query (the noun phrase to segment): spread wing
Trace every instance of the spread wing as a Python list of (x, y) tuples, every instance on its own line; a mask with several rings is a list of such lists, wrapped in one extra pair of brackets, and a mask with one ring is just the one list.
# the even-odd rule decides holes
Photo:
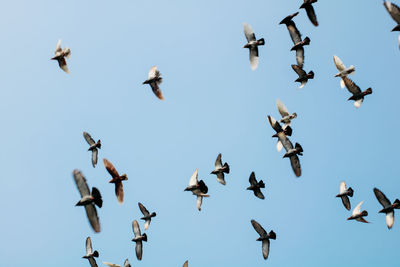
[(78, 170), (75, 169), (73, 172), (73, 176), (78, 189), (82, 199), (85, 195), (86, 196), (90, 195), (90, 191), (85, 178), (82, 173)]
[(276, 119), (271, 116), (268, 116), (268, 120), (272, 128), (278, 133), (283, 131), (283, 130), (280, 124), (278, 124), (280, 123), (276, 121)]
[(95, 204), (87, 204), (89, 205), (85, 205), (85, 208), (87, 216), (92, 227), (95, 232), (100, 232), (100, 225), (99, 218), (97, 214), (97, 211), (94, 205)]
[(141, 233), (139, 225), (137, 221), (138, 220), (133, 220), (132, 223), (132, 227), (135, 237), (140, 236), (141, 236)]
[(346, 183), (343, 181), (340, 183), (340, 189), (339, 193), (341, 194), (347, 191)]
[(250, 61), (251, 69), (254, 70), (258, 67), (259, 61), (259, 59), (258, 46), (251, 46), (249, 50), (249, 57)]
[(284, 104), (278, 99), (277, 98), (276, 103), (278, 110), (282, 117), (288, 116), (290, 115), (288, 110)]
[(256, 39), (254, 32), (251, 26), (247, 23), (243, 23), (243, 25), (244, 33), (248, 42), (255, 41)]
[(287, 24), (287, 28), (289, 32), (291, 38), (294, 44), (296, 44), (302, 41), (301, 38), (301, 34), (298, 30), (294, 22), (292, 21), (291, 21)]
[(391, 206), (391, 204), (390, 200), (386, 197), (384, 193), (379, 190), (378, 188), (374, 188), (373, 190), (376, 197), (379, 202), (383, 207), (383, 208), (387, 208), (387, 207)]
[(198, 195), (196, 201), (196, 205), (198, 210), (201, 211), (201, 208), (203, 197)]
[(296, 49), (296, 57), (297, 65), (301, 68), (303, 67), (304, 63), (304, 48), (302, 47), (300, 47)]
[(215, 169), (219, 169), (222, 168), (222, 161), (221, 156), (222, 158), (221, 152), (217, 157), (216, 161), (215, 162)]
[(104, 157), (103, 162), (105, 167), (109, 173), (114, 179), (114, 177), (118, 177), (120, 176), (116, 169), (115, 168), (112, 163), (105, 158)]
[(290, 157), (290, 160), (292, 168), (296, 176), (299, 177), (301, 176), (301, 167), (299, 159), (297, 155), (294, 155)]
[(83, 135), (88, 144), (91, 146), (95, 144), (95, 141), (94, 140), (89, 133), (85, 132), (83, 132)]
[(140, 210), (144, 216), (148, 216), (150, 214), (148, 210), (146, 209), (144, 205), (139, 202), (138, 205)]
[(357, 215), (361, 213), (361, 206), (363, 203), (363, 201), (361, 201), (353, 210), (352, 215)]
[(91, 238), (89, 237), (87, 237), (86, 242), (86, 255), (91, 255), (93, 253), (92, 246)]
[(188, 261), (187, 259), (183, 265), (183, 267), (188, 267)]
[(306, 75), (306, 73), (300, 66), (296, 65), (291, 65), (292, 69), (301, 77), (307, 76)]
[(341, 199), (344, 206), (347, 210), (350, 210), (351, 209), (351, 205), (349, 199), (350, 198), (346, 195), (342, 196), (341, 195)]
[(388, 12), (394, 21), (396, 21), (397, 24), (400, 24), (400, 8), (396, 5), (395, 4), (388, 1), (385, 1), (384, 4), (385, 7)]
[(131, 267), (131, 265), (128, 259), (126, 259), (124, 263), (124, 267)]
[(119, 267), (121, 266), (113, 263), (107, 262), (103, 262), (103, 264), (104, 264), (111, 267)]
[(269, 254), (270, 244), (270, 240), (268, 239), (264, 239), (262, 242), (262, 252), (264, 259), (267, 259)]
[(345, 70), (346, 68), (342, 61), (341, 62), (340, 58), (335, 55), (334, 55), (333, 59), (337, 69), (341, 72)]
[(305, 7), (307, 15), (310, 20), (313, 24), (314, 26), (318, 26), (318, 23), (314, 8), (313, 7), (311, 4)]
[(255, 178), (255, 174), (253, 171), (250, 175), (249, 179), (249, 183), (252, 185), (256, 185), (257, 183), (256, 176)]
[(61, 52), (62, 51), (61, 46), (61, 39), (59, 39), (56, 46), (55, 53), (56, 54), (58, 53), (56, 52)]
[(253, 220), (251, 220), (251, 223), (256, 232), (261, 236), (259, 237), (265, 237), (267, 236), (267, 232), (265, 230), (257, 221)]
[(150, 83), (150, 85), (154, 94), (161, 100), (164, 100), (164, 98), (161, 91), (159, 87), (160, 82), (159, 81), (155, 81), (155, 82)]
[(92, 267), (98, 267), (98, 266), (95, 259), (92, 257), (88, 258), (88, 259), (91, 266)]
[(121, 204), (123, 203), (124, 197), (123, 183), (121, 181), (117, 181), (116, 183), (115, 181), (115, 193), (117, 197), (118, 202)]
[(96, 148), (95, 147), (92, 151), (92, 163), (93, 167), (95, 167), (97, 163), (98, 159), (98, 149)]
[(142, 241), (138, 241), (137, 243), (136, 241), (136, 249), (135, 247), (137, 259), (140, 260), (142, 259)]
[(60, 68), (67, 73), (69, 73), (69, 69), (68, 69), (66, 61), (64, 57), (61, 57), (57, 59), (58, 63)]
[(265, 198), (263, 194), (260, 189), (255, 189), (254, 191), (254, 195), (259, 198), (262, 199), (264, 199)]
[(349, 92), (353, 94), (357, 94), (361, 92), (361, 89), (350, 79), (346, 76), (344, 77), (342, 77), (342, 79), (345, 85)]
[(198, 180), (198, 170), (197, 167), (195, 171), (192, 175), (189, 182), (189, 186), (193, 186), (197, 184)]
[(218, 174), (217, 172), (217, 181), (223, 185), (226, 185), (226, 182), (224, 178), (224, 174), (223, 172), (219, 172)]
[(153, 66), (149, 71), (148, 76), (148, 80), (150, 80), (161, 76), (161, 74), (157, 68), (157, 66)]

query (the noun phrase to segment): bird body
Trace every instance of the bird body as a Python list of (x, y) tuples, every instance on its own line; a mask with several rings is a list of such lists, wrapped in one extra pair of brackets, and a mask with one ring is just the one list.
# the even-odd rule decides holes
[(366, 95), (372, 94), (372, 90), (373, 89), (369, 88), (364, 91), (361, 91), (360, 87), (359, 87), (350, 79), (346, 76), (341, 78), (343, 80), (346, 87), (351, 94), (352, 92), (352, 96), (347, 100), (351, 100), (355, 101), (354, 104), (355, 107), (358, 108), (360, 107)]
[(151, 218), (156, 217), (156, 213), (154, 212), (150, 213), (145, 207), (142, 203), (139, 202), (138, 205), (140, 210), (144, 216), (141, 218), (139, 219), (145, 220), (145, 226), (144, 224), (145, 230), (147, 230), (151, 222)]
[(339, 72), (333, 77), (340, 77), (341, 79), (340, 82), (341, 88), (344, 88), (345, 86), (344, 80), (342, 78), (348, 76), (346, 75), (352, 74), (355, 72), (355, 68), (352, 64), (350, 67), (346, 67), (339, 57), (338, 58), (335, 54), (333, 58), (336, 67), (338, 70)]
[(251, 223), (253, 227), (260, 236), (260, 237), (255, 240), (257, 241), (261, 241), (262, 243), (262, 252), (264, 259), (267, 259), (269, 255), (270, 245), (270, 239), (276, 240), (276, 235), (274, 231), (272, 229), (268, 234), (266, 231), (257, 221), (253, 220), (251, 220)]
[(300, 84), (299, 88), (303, 88), (307, 83), (309, 79), (313, 79), (314, 77), (314, 73), (315, 72), (311, 71), (308, 73), (305, 72), (300, 66), (296, 65), (291, 65), (292, 69), (297, 73), (299, 77), (295, 80), (295, 82), (299, 82)]

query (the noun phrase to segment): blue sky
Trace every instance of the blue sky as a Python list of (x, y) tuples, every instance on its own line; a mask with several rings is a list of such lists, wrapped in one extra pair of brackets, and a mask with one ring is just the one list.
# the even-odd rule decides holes
[[(132, 1), (16, 1), (5, 2), (0, 11), (1, 34), (0, 65), (0, 122), (3, 127), (0, 133), (2, 176), (0, 183), (0, 200), (3, 205), (0, 225), (1, 247), (0, 254), (3, 266), (89, 266), (84, 258), (86, 237), (91, 235), (94, 246), (100, 253), (99, 261), (121, 263), (128, 257), (133, 266), (181, 266), (187, 258), (190, 266), (345, 266), (397, 266), (400, 221), (389, 231), (372, 190), (376, 185), (392, 200), (400, 197), (395, 137), (400, 129), (398, 118), (398, 74), (400, 59), (396, 33), (389, 32), (395, 25), (380, 1), (319, 1), (315, 6), (320, 26), (314, 28), (303, 11), (294, 19), (303, 36), (309, 36), (312, 42), (305, 50), (305, 69), (315, 71), (315, 77), (301, 90), (293, 81), (297, 78), (290, 65), (295, 63), (295, 53), (290, 51), (292, 44), (286, 27), (278, 24), (286, 15), (296, 12), (302, 1)], [(278, 97), (299, 117), (293, 122), (292, 142), (299, 142), (304, 149), (302, 178), (296, 179), (283, 153), (277, 153), (266, 115), (279, 116), (275, 103)], [(96, 234), (92, 231), (82, 208), (73, 206), (80, 198), (72, 178), (74, 168), (82, 170), (90, 186), (99, 187), (105, 203), (99, 212), (103, 232)], [(363, 90), (372, 86), (373, 92), (357, 111), (347, 99), (351, 94), (340, 88), (332, 58), (336, 54), (348, 65), (355, 64), (357, 72), (351, 77)], [(132, 239), (131, 221), (142, 216), (137, 206), (139, 201), (157, 214), (147, 233), (149, 242), (144, 244), (143, 261), (136, 261)], [(346, 220), (349, 214), (336, 196), (342, 179), (355, 190), (352, 207), (363, 199), (371, 225)], [(260, 64), (256, 71), (250, 70), (242, 22), (251, 24), (258, 38), (265, 37), (266, 45), (260, 48)], [(127, 173), (129, 178), (125, 183), (125, 203), (119, 206), (102, 161), (103, 157), (109, 159), (121, 173)], [(195, 196), (183, 191), (196, 167), (209, 188), (210, 199), (204, 199), (202, 212), (196, 210)], [(256, 233), (250, 223), (251, 218), (277, 233), (277, 240), (271, 241), (270, 258), (264, 262)], [(147, 86), (141, 85), (152, 65), (157, 65), (164, 77), (162, 90), (166, 101), (159, 101)], [(63, 45), (71, 48), (70, 75), (64, 74), (51, 58), (59, 37)], [(87, 145), (82, 136), (84, 130), (103, 142), (98, 167), (92, 168)], [(211, 173), (218, 153), (231, 165), (226, 187), (219, 184)], [(265, 201), (256, 198), (246, 189), (251, 171), (266, 182)]]

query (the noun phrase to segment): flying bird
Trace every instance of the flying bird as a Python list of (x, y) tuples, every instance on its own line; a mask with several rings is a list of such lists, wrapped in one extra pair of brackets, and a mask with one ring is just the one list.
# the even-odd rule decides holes
[(191, 191), (193, 195), (196, 195), (197, 197), (197, 208), (200, 212), (201, 208), (203, 197), (209, 197), (209, 195), (207, 195), (208, 189), (208, 188), (204, 182), (203, 180), (198, 181), (198, 169), (196, 169), (194, 173), (192, 175), (189, 182), (189, 186), (185, 188), (184, 192), (185, 191)]
[(395, 4), (388, 1), (384, 1), (384, 3), (383, 3), (386, 9), (392, 18), (397, 24), (392, 30), (393, 31), (400, 31), (400, 8)]
[(139, 202), (138, 205), (140, 210), (144, 216), (145, 217), (139, 218), (146, 221), (145, 222), (144, 226), (146, 231), (147, 230), (151, 222), (151, 218), (154, 217), (156, 217), (156, 212), (152, 212), (150, 215), (150, 213), (145, 207), (144, 205)]
[(142, 259), (143, 247), (142, 241), (148, 242), (147, 241), (147, 236), (145, 232), (142, 236), (139, 225), (136, 219), (132, 222), (132, 226), (135, 237), (131, 240), (134, 242), (136, 242), (136, 255), (138, 260), (140, 260)]
[(368, 216), (368, 212), (365, 210), (361, 211), (361, 206), (363, 202), (362, 200), (357, 206), (353, 209), (352, 216), (351, 216), (346, 220), (351, 220), (355, 219), (357, 221), (365, 223), (370, 223), (363, 218), (363, 217)]
[(338, 69), (339, 73), (338, 73), (333, 77), (341, 77), (340, 83), (342, 90), (345, 86), (345, 84), (342, 78), (350, 74), (352, 74), (355, 72), (355, 68), (352, 64), (350, 67), (346, 68), (346, 67), (340, 59), (340, 58), (335, 55), (334, 55), (333, 59), (337, 69)]
[(89, 237), (87, 237), (86, 242), (86, 255), (81, 258), (87, 258), (91, 266), (92, 267), (96, 267), (98, 266), (95, 259), (93, 258), (97, 257), (95, 258), (99, 257), (99, 254), (97, 250), (93, 251), (92, 246), (91, 238)]
[(314, 73), (315, 72), (311, 71), (307, 74), (300, 66), (296, 65), (291, 65), (292, 69), (297, 73), (299, 77), (295, 80), (295, 82), (299, 82), (300, 84), (299, 88), (303, 88), (307, 83), (309, 79), (313, 79), (314, 77)]
[(294, 146), (288, 138), (286, 133), (288, 129), (292, 129), (289, 126), (284, 129), (281, 126), (273, 117), (269, 116), (268, 115), (268, 120), (271, 126), (276, 132), (272, 137), (277, 137), (279, 141), (280, 141), (287, 152), (286, 153), (284, 157), (289, 157), (290, 159), (291, 165), (294, 172), (297, 177), (301, 177), (301, 169), (300, 162), (298, 156), (298, 155), (302, 155), (303, 150), (300, 145), (296, 143), (296, 147), (292, 147)]
[(153, 92), (160, 100), (164, 100), (164, 98), (160, 89), (159, 86), (162, 83), (162, 79), (160, 71), (157, 68), (157, 66), (153, 66), (149, 71), (147, 80), (142, 83), (145, 84), (149, 84), (151, 87)]
[(188, 267), (188, 261), (187, 259), (183, 265), (183, 267)]
[(352, 80), (347, 77), (342, 77), (342, 81), (343, 80), (345, 85), (349, 92), (353, 94), (348, 100), (352, 100), (355, 101), (354, 104), (355, 107), (358, 108), (360, 107), (366, 95), (372, 94), (372, 90), (373, 89), (369, 88), (364, 91), (361, 91), (361, 90)]
[[(103, 264), (104, 264), (111, 267), (121, 267), (120, 265), (108, 262), (103, 262)], [(131, 267), (131, 264), (130, 264), (128, 259), (126, 259), (124, 263), (123, 267)]]
[(268, 234), (265, 230), (257, 221), (253, 220), (251, 220), (251, 223), (255, 230), (260, 236), (257, 240), (258, 241), (262, 241), (262, 252), (264, 259), (267, 259), (269, 254), (270, 246), (270, 239), (276, 240), (276, 235), (274, 231), (272, 229)]
[(277, 107), (280, 114), (281, 114), (282, 118), (280, 121), (280, 122), (284, 124), (283, 127), (284, 130), (286, 127), (291, 125), (291, 121), (296, 118), (297, 118), (297, 114), (295, 113), (290, 114), (287, 108), (283, 103), (281, 100), (277, 99), (276, 102)]
[(255, 196), (261, 199), (263, 199), (265, 198), (262, 192), (261, 193), (261, 188), (265, 188), (265, 185), (263, 181), (261, 180), (258, 182), (257, 182), (254, 171), (250, 175), (249, 180), (250, 186), (246, 189), (248, 190), (252, 190)]
[(399, 199), (396, 199), (392, 204), (389, 199), (385, 196), (385, 194), (375, 187), (373, 190), (376, 197), (379, 202), (383, 207), (384, 208), (378, 212), (381, 213), (385, 213), (386, 215), (386, 222), (388, 229), (391, 229), (394, 223), (394, 209), (400, 209), (400, 203)]
[(315, 27), (319, 25), (317, 19), (314, 8), (313, 8), (312, 4), (318, 1), (319, 0), (304, 0), (304, 2), (300, 7), (300, 9), (303, 8), (306, 10), (307, 15), (309, 19)]
[(111, 162), (104, 158), (103, 161), (105, 167), (109, 173), (112, 177), (112, 179), (108, 182), (110, 183), (114, 183), (115, 185), (115, 193), (117, 197), (119, 203), (122, 204), (124, 199), (124, 193), (122, 181), (127, 180), (128, 180), (128, 178), (126, 174), (119, 175), (119, 174)]
[(254, 70), (258, 67), (259, 60), (259, 56), (258, 47), (265, 44), (264, 38), (262, 38), (258, 40), (256, 40), (255, 34), (251, 26), (247, 23), (243, 23), (244, 33), (248, 43), (242, 47), (244, 48), (248, 48), (249, 50), (249, 57), (250, 61), (251, 69)]
[(67, 58), (69, 59), (71, 55), (71, 51), (70, 48), (67, 47), (63, 49), (61, 47), (61, 40), (58, 40), (55, 51), (55, 56), (50, 60), (57, 60), (60, 68), (67, 73), (69, 73), (68, 66), (67, 68), (67, 63), (65, 58)]
[(215, 162), (215, 170), (212, 171), (211, 174), (215, 174), (217, 177), (217, 181), (223, 185), (226, 185), (226, 182), (224, 178), (224, 173), (225, 173), (229, 174), (230, 168), (227, 162), (225, 162), (222, 166), (222, 162), (221, 157), (222, 157), (221, 152), (217, 157), (216, 161)]
[(352, 197), (354, 192), (352, 188), (350, 186), (347, 190), (346, 184), (343, 180), (340, 184), (340, 190), (338, 195), (336, 195), (336, 197), (340, 197), (344, 206), (347, 210), (349, 210), (351, 209), (351, 205), (350, 202), (349, 197)]
[(101, 149), (101, 142), (99, 139), (96, 143), (89, 133), (85, 132), (83, 132), (83, 135), (85, 139), (90, 146), (88, 150), (88, 151), (92, 151), (92, 163), (93, 167), (95, 167), (97, 163), (98, 159), (98, 149)]
[(100, 232), (100, 224), (99, 220), (95, 206), (96, 204), (100, 209), (102, 206), (103, 200), (102, 200), (100, 192), (97, 188), (93, 187), (91, 194), (85, 178), (80, 171), (75, 169), (73, 173), (74, 180), (79, 191), (81, 196), (81, 200), (75, 206), (84, 206), (85, 208), (88, 219), (92, 227), (95, 232)]

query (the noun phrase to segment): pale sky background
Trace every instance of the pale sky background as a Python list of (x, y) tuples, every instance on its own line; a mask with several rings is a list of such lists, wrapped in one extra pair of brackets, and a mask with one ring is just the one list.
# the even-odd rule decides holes
[[(133, 266), (181, 266), (187, 258), (190, 266), (399, 266), (400, 220), (397, 216), (393, 229), (388, 230), (372, 190), (376, 185), (392, 200), (400, 197), (397, 138), (400, 127), (398, 114), (400, 54), (397, 41), (398, 33), (389, 32), (395, 25), (380, 1), (318, 1), (315, 6), (320, 26), (314, 27), (302, 9), (295, 21), (303, 36), (310, 36), (311, 44), (305, 48), (305, 69), (315, 71), (315, 77), (302, 90), (293, 82), (297, 77), (290, 66), (296, 62), (287, 28), (278, 24), (284, 17), (297, 11), (302, 0), (269, 1), (23, 1), (2, 1), (0, 12), (0, 122), (2, 126), (0, 137), (2, 172), (0, 182), (0, 200), (3, 205), (0, 222), (1, 266), (90, 266), (84, 258), (86, 237), (91, 235), (94, 248), (100, 252), (99, 267), (104, 260), (122, 264), (127, 257)], [(271, 138), (273, 131), (267, 121), (267, 115), (280, 117), (275, 105), (276, 98), (281, 99), (291, 112), (297, 112), (298, 118), (293, 121), (293, 142), (299, 142), (305, 150), (301, 160), (303, 175), (296, 180), (288, 160), (275, 150), (276, 140)], [(83, 208), (74, 206), (80, 197), (71, 175), (76, 167), (86, 176), (90, 187), (97, 186), (103, 195), (104, 207), (98, 210), (102, 228), (98, 235), (91, 230)], [(351, 77), (363, 90), (371, 86), (373, 90), (358, 111), (348, 99), (350, 93), (340, 87), (332, 57), (336, 54), (348, 65), (356, 65), (356, 73)], [(135, 257), (131, 221), (142, 216), (137, 206), (138, 201), (157, 213), (148, 230), (148, 242), (144, 244), (143, 260), (139, 263)], [(355, 190), (351, 208), (363, 199), (370, 225), (346, 220), (350, 215), (336, 196), (342, 179)], [(242, 22), (251, 24), (258, 38), (265, 37), (266, 45), (260, 48), (260, 66), (255, 72), (250, 69)], [(113, 162), (119, 172), (128, 174), (129, 180), (124, 183), (125, 201), (122, 206), (118, 204), (102, 161), (104, 157)], [(197, 212), (195, 196), (183, 191), (196, 167), (209, 188), (210, 199), (204, 199), (202, 212)], [(250, 219), (256, 219), (267, 231), (274, 229), (278, 240), (272, 240), (269, 260), (265, 261)], [(158, 66), (164, 78), (162, 90), (166, 101), (157, 100), (148, 85), (141, 85), (152, 65)], [(71, 47), (72, 57), (68, 62), (71, 74), (65, 74), (51, 58), (59, 37), (63, 46)], [(92, 168), (87, 144), (81, 135), (84, 130), (102, 141), (98, 167)], [(211, 172), (219, 152), (231, 167), (226, 186), (219, 185)], [(265, 200), (259, 200), (246, 188), (251, 171), (266, 182)]]

